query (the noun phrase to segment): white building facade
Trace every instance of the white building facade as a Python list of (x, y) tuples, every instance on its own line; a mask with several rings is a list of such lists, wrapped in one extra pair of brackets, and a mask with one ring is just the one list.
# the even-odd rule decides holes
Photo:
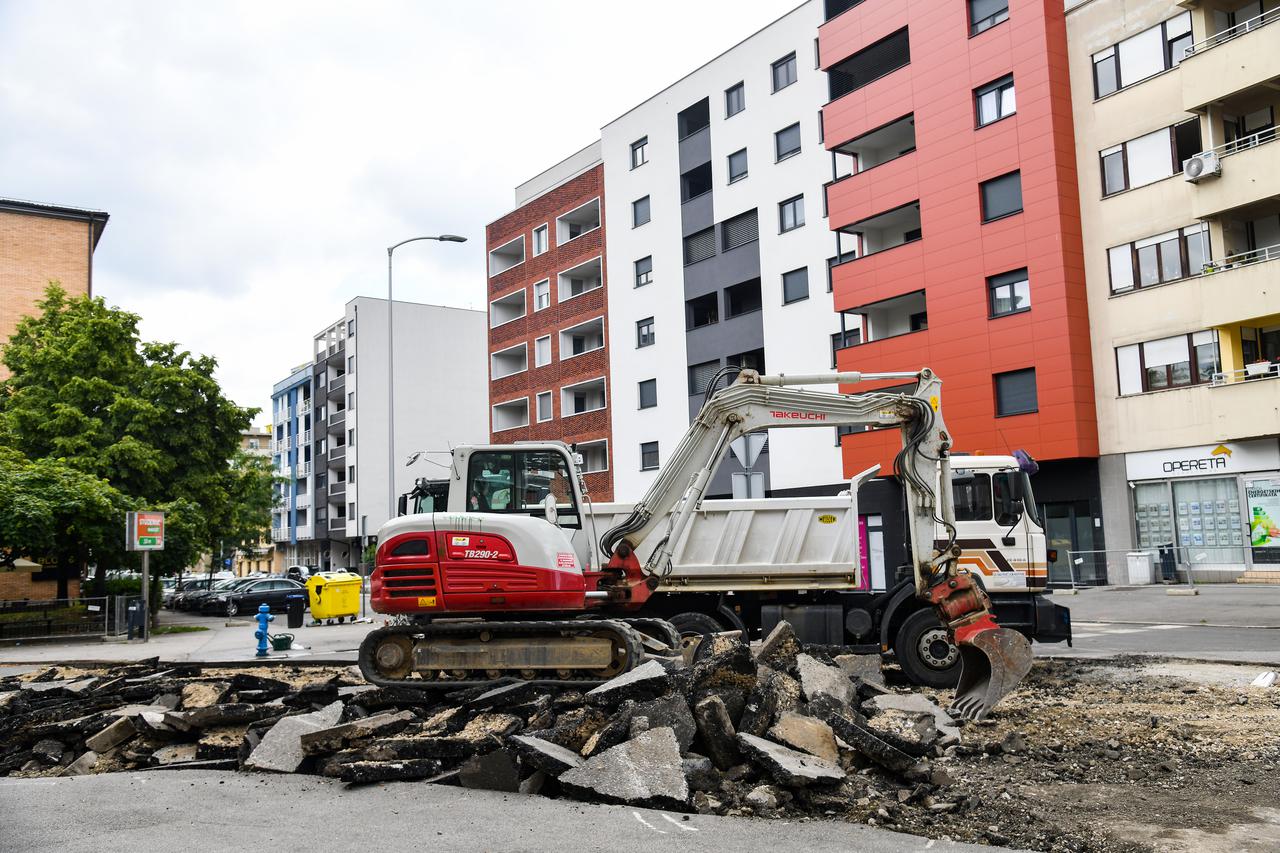
[[(616, 500), (640, 498), (702, 404), (707, 382), (720, 368), (740, 366), (780, 373), (820, 373), (833, 367), (832, 336), (840, 331), (828, 284), (828, 260), (838, 252), (825, 220), (823, 185), (833, 179), (833, 158), (822, 146), (819, 109), (827, 100), (827, 76), (817, 69), (816, 32), (823, 19), (822, 2), (810, 0), (602, 128), (609, 282), (608, 311)], [(834, 429), (774, 430), (748, 476), (736, 458), (723, 463), (708, 493), (723, 495), (828, 493), (841, 487), (841, 458)]]

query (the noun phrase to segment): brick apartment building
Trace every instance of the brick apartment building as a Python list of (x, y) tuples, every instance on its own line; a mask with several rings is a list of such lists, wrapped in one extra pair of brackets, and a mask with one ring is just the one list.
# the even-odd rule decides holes
[[(93, 254), (109, 217), (106, 212), (0, 198), (0, 342), (7, 341), (22, 317), (31, 314), (51, 281), (58, 281), (71, 296), (91, 294), (92, 288)], [(0, 365), (0, 380), (7, 377), (7, 370)]]
[(598, 141), (516, 189), (515, 209), (487, 226), (489, 316), (490, 428), (493, 442), (507, 443), (522, 440), (562, 440), (573, 445), (582, 456), (588, 490), (596, 500), (613, 500), (609, 350), (607, 337), (603, 166)]
[[(92, 293), (93, 253), (109, 217), (105, 212), (0, 198), (0, 345), (6, 342), (24, 316), (33, 314), (49, 283), (56, 280), (72, 296)], [(60, 593), (57, 569), (19, 558), (15, 567), (0, 570), (0, 600), (53, 599)], [(78, 567), (73, 575), (62, 577), (66, 595), (74, 597), (79, 595)], [(8, 370), (0, 364), (0, 380), (8, 377)]]
[[(820, 65), (828, 75), (830, 101), (822, 108), (825, 146), (833, 153), (835, 179), (827, 187), (829, 226), (852, 245), (831, 267), (835, 306), (845, 319), (839, 369), (872, 371), (931, 366), (944, 378), (945, 419), (961, 451), (1001, 453), (1024, 447), (1042, 463), (1034, 488), (1060, 562), (1069, 550), (1103, 549), (1097, 463), (1098, 441), (1063, 0), (970, 0), (943, 4), (928, 0), (828, 0), (819, 36)], [(878, 462), (888, 471), (900, 440), (895, 431), (848, 434), (842, 441), (846, 476)]]

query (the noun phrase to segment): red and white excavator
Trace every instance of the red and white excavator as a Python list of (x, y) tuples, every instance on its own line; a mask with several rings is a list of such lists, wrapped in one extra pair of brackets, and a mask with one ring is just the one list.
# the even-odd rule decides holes
[[(571, 449), (560, 441), (458, 447), (453, 450), (447, 495), (438, 497), (445, 511), (420, 512), (391, 520), (380, 529), (370, 602), (376, 612), (401, 618), (369, 634), (360, 648), (360, 669), (372, 684), (433, 689), (524, 680), (567, 686), (592, 686), (637, 666), (651, 650), (678, 651), (681, 633), (657, 614), (662, 582), (718, 465), (734, 438), (763, 429), (845, 426), (898, 427), (903, 441), (893, 467), (905, 490), (915, 595), (933, 608), (960, 656), (961, 669), (952, 710), (979, 720), (1027, 674), (1031, 664), (1030, 641), (1020, 632), (998, 626), (981, 580), (960, 566), (951, 488), (951, 438), (941, 418), (941, 380), (928, 368), (916, 372), (765, 375), (743, 369), (731, 385), (712, 393), (646, 494), (626, 517), (596, 538), (591, 504)], [(917, 383), (912, 393), (867, 392), (844, 394), (793, 387), (910, 379)], [(851, 567), (844, 581), (850, 591), (865, 589), (865, 574)]]

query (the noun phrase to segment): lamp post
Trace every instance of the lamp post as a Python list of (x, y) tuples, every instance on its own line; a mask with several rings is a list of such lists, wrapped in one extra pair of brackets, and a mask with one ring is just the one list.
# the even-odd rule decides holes
[(393, 320), (393, 252), (399, 247), (409, 243), (428, 240), (459, 243), (466, 242), (466, 237), (449, 234), (436, 236), (421, 236), (407, 239), (388, 247), (388, 310), (387, 333), (388, 361), (388, 414), (387, 440), (388, 446), (388, 520), (394, 518), (396, 509), (394, 450), (394, 343)]

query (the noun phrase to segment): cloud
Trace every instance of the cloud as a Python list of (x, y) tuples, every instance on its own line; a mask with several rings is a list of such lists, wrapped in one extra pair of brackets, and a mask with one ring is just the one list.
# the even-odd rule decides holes
[(466, 245), (417, 244), (396, 253), (397, 298), (483, 309), (485, 302), (484, 225), (511, 209), (513, 187), (597, 138), (599, 127), (788, 10), (767, 0), (651, 0), (641, 7), (621, 2), (365, 2), (358, 4), (283, 2), (115, 2), (110, 3), (0, 3), (0, 186), (0, 195), (102, 209), (112, 216), (95, 258), (95, 291), (111, 302), (142, 314), (144, 334), (218, 357), (222, 384), (238, 403), (267, 408), (271, 386), (311, 354), (311, 336), (341, 315), (343, 304), (355, 295), (385, 294), (385, 246), (410, 236), (448, 231), (469, 236)]

